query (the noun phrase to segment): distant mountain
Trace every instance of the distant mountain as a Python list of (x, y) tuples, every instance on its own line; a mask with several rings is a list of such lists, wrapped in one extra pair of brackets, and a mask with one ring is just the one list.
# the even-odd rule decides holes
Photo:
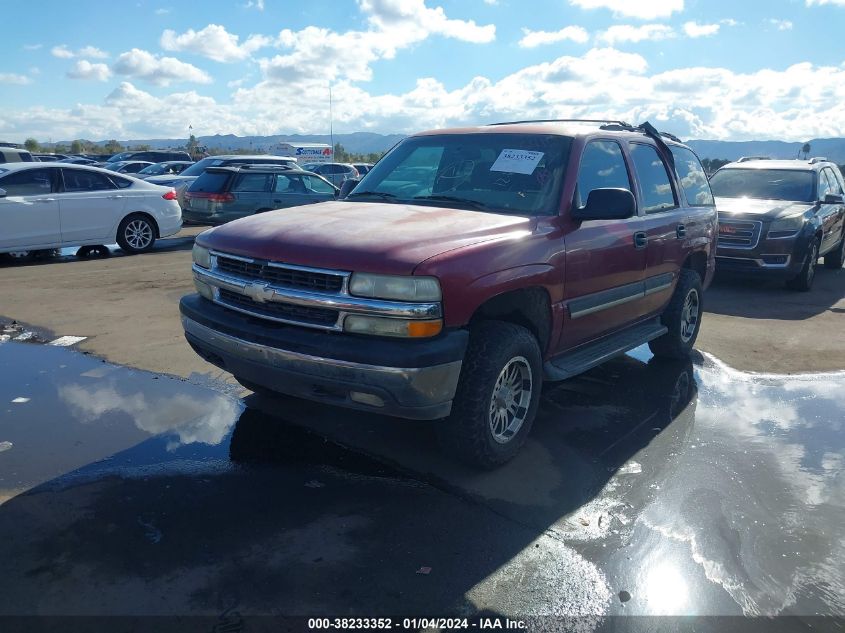
[[(284, 135), (262, 136), (239, 136), (228, 134), (196, 137), (199, 144), (210, 149), (235, 150), (250, 149), (257, 152), (271, 152), (282, 142), (303, 143), (321, 143), (330, 144), (332, 138), (328, 135)], [(405, 136), (396, 134), (386, 135), (367, 132), (356, 132), (344, 134), (336, 134), (332, 137), (335, 143), (339, 143), (350, 153), (362, 153), (383, 152), (389, 149)], [(187, 138), (161, 138), (159, 139), (132, 139), (119, 142), (125, 146), (149, 145), (154, 149), (184, 147)], [(94, 142), (101, 146), (108, 142), (104, 140)], [(72, 141), (61, 141), (67, 147)]]
[[(796, 158), (804, 143), (776, 141), (746, 141), (690, 140), (686, 142), (703, 158), (736, 160), (742, 156), (758, 155), (784, 159)], [(281, 142), (330, 143), (330, 135), (301, 135), (239, 136), (225, 135), (201, 136), (197, 139), (201, 146), (225, 150), (252, 150), (258, 152), (272, 152)], [(401, 140), (405, 135), (393, 134), (385, 135), (368, 132), (334, 134), (334, 143), (340, 143), (350, 153), (384, 152)], [(839, 164), (845, 164), (845, 138), (810, 139), (810, 156), (823, 156)], [(149, 145), (155, 149), (184, 147), (186, 138), (165, 139), (135, 139), (120, 141), (123, 146)], [(69, 146), (71, 141), (63, 141), (64, 146)], [(105, 141), (98, 141), (97, 145), (105, 145)]]
[[(735, 160), (743, 156), (765, 156), (775, 159), (792, 159), (797, 158), (804, 144), (800, 142), (766, 141), (746, 141), (740, 142), (705, 140), (690, 140), (686, 142), (702, 158)], [(845, 164), (845, 138), (830, 138), (826, 139), (813, 139), (807, 142), (811, 145), (810, 157), (817, 156), (825, 157), (838, 164)]]

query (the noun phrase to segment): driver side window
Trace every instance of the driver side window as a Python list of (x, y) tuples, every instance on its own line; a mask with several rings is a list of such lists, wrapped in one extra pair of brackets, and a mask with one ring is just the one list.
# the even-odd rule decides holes
[(587, 144), (582, 155), (575, 195), (574, 206), (581, 209), (586, 205), (589, 193), (595, 189), (604, 188), (619, 188), (631, 190), (631, 185), (624, 157), (621, 148), (615, 141), (592, 141)]

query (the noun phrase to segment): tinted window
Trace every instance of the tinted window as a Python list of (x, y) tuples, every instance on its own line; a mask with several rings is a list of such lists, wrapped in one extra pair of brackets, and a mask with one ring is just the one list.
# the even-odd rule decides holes
[(122, 173), (137, 173), (146, 166), (144, 163), (132, 163), (127, 165), (121, 169)]
[(22, 152), (21, 151), (20, 156), (22, 162), (34, 162), (35, 160), (32, 155), (28, 152)]
[(252, 174), (248, 173), (238, 175), (231, 190), (234, 192), (262, 192), (269, 191), (272, 177), (272, 174)]
[(192, 165), (182, 172), (182, 176), (198, 176), (204, 172), (208, 167), (221, 165), (225, 162), (223, 160), (211, 157), (209, 157), (201, 160)]
[(733, 168), (718, 170), (710, 180), (711, 189), (716, 197), (740, 198), (745, 197), (759, 199), (798, 201), (810, 202), (815, 200), (816, 189), (813, 180), (813, 172), (809, 171), (765, 169), (752, 169)]
[(714, 204), (713, 197), (706, 174), (696, 155), (689, 149), (674, 146), (670, 146), (674, 158), (676, 173), (683, 189), (688, 204), (692, 206), (709, 206)]
[(312, 192), (323, 194), (333, 194), (335, 190), (333, 186), (320, 178), (313, 176), (302, 176), (303, 179)]
[(449, 134), (412, 137), (401, 142), (370, 171), (364, 177), (357, 189), (347, 200), (354, 201), (368, 191), (390, 193), (399, 201), (410, 200), (417, 204), (444, 205), (475, 210), (524, 215), (553, 215), (559, 212), (563, 170), (568, 162), (571, 138), (552, 134), (522, 134), (486, 132), (482, 134)]
[(74, 169), (63, 169), (64, 185), (64, 191), (69, 192), (98, 191), (114, 189), (115, 186), (108, 177), (103, 174), (91, 171)]
[(48, 169), (29, 169), (12, 173), (0, 179), (0, 188), (6, 190), (8, 196), (26, 196), (50, 194), (55, 190), (53, 184), (53, 177), (54, 170)]
[(308, 190), (301, 176), (290, 175), (286, 176), (279, 175), (277, 176), (275, 192), (287, 193), (306, 194)]
[(653, 213), (662, 211), (676, 206), (669, 175), (664, 163), (653, 146), (636, 143), (631, 145), (631, 155), (639, 180), (642, 192), (643, 204), (644, 213)]
[(827, 170), (823, 170), (819, 172), (818, 185), (818, 193), (817, 200), (824, 200), (827, 194), (833, 192), (833, 188), (831, 183), (827, 174)]
[(616, 142), (606, 141), (591, 141), (585, 148), (581, 161), (576, 191), (575, 206), (581, 208), (586, 204), (590, 191), (601, 188), (621, 188), (631, 190), (630, 180), (620, 146)]
[(132, 186), (132, 181), (115, 175), (116, 176), (109, 176), (110, 180), (119, 188), (126, 188)]
[(199, 176), (189, 187), (189, 191), (196, 192), (218, 193), (224, 190), (226, 184), (230, 177), (230, 173), (218, 171), (208, 171)]

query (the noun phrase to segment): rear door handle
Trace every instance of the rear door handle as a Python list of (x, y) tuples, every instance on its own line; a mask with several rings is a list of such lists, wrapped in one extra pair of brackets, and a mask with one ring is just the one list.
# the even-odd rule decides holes
[(39, 198), (41, 199), (36, 199), (35, 202), (42, 203), (49, 203), (54, 202), (57, 200), (53, 198)]
[(684, 224), (678, 224), (676, 230), (676, 235), (678, 239), (684, 239), (686, 236), (686, 229)]
[(633, 236), (634, 245), (635, 249), (642, 249), (646, 247), (648, 242), (648, 238), (646, 232), (636, 232)]

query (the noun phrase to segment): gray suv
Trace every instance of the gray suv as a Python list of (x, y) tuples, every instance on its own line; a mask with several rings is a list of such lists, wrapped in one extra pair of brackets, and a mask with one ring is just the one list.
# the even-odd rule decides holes
[(808, 291), (813, 282), (819, 257), (823, 255), (826, 268), (840, 269), (845, 258), (845, 182), (837, 165), (822, 158), (808, 160), (750, 160), (728, 164), (716, 172), (709, 180), (719, 215), (719, 230), (716, 257), (718, 271), (742, 275), (756, 275), (783, 278), (790, 289)]
[(336, 186), (340, 187), (345, 180), (361, 177), (358, 171), (352, 164), (342, 163), (323, 163), (312, 168), (311, 171), (322, 176)]
[(337, 197), (338, 189), (321, 176), (298, 169), (266, 165), (244, 165), (228, 167), (210, 167), (192, 183), (183, 196), (183, 220), (203, 224), (220, 224), (243, 217), (272, 210), (305, 205), (331, 200)]

